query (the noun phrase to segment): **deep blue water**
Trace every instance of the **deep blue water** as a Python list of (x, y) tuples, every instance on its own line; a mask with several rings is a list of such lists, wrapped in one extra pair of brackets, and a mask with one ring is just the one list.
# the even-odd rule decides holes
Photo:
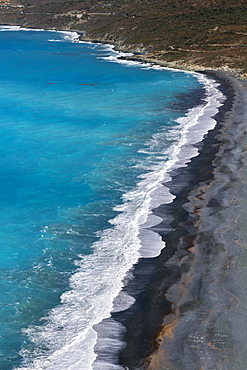
[[(193, 137), (192, 144), (201, 138), (186, 132), (185, 128), (195, 123), (200, 114), (196, 110), (188, 120), (188, 105), (177, 104), (178, 94), (201, 93), (206, 88), (197, 77), (189, 73), (153, 68), (137, 64), (119, 63), (114, 58), (118, 55), (108, 46), (72, 42), (73, 34), (0, 28), (0, 97), (0, 241), (0, 370), (6, 370), (25, 366), (29, 369), (78, 369), (82, 368), (89, 370), (95, 357), (93, 350), (96, 334), (91, 326), (109, 316), (114, 299), (121, 289), (125, 275), (140, 256), (141, 241), (148, 240), (146, 250), (157, 242), (162, 247), (158, 235), (141, 236), (140, 225), (155, 222), (150, 216), (152, 207), (163, 201), (171, 201), (171, 195), (163, 192), (161, 184), (167, 172), (177, 162), (190, 157), (195, 149), (187, 146), (188, 138)], [(201, 132), (206, 132), (208, 126), (202, 125)], [(178, 152), (185, 145), (185, 155)]]

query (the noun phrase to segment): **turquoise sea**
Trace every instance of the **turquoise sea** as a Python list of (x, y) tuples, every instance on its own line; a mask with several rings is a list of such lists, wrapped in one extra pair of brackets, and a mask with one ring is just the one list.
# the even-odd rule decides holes
[(0, 369), (88, 370), (93, 369), (122, 369), (121, 364), (97, 363), (94, 347), (97, 340), (97, 331), (94, 326), (110, 316), (112, 311), (121, 311), (132, 305), (134, 299), (120, 291), (131, 277), (131, 269), (141, 256), (156, 257), (165, 246), (158, 234), (149, 229), (161, 220), (152, 214), (152, 208), (172, 201), (173, 196), (163, 184), (170, 179), (169, 170), (186, 165), (190, 158), (198, 153), (195, 145), (216, 122), (212, 119), (223, 99), (214, 82), (198, 74), (166, 69), (118, 59), (119, 55), (111, 46), (78, 42), (78, 35), (74, 33), (23, 29), (16, 27), (1, 26), (0, 31), (0, 210)]

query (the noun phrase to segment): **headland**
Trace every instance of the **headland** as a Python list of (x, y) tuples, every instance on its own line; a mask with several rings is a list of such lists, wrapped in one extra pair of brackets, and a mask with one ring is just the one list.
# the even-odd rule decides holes
[(241, 76), (245, 76), (247, 72), (247, 0), (234, 0), (228, 1), (218, 0), (126, 0), (122, 3), (118, 0), (101, 1), (93, 0), (82, 1), (73, 0), (0, 0), (0, 24), (19, 25), (28, 28), (51, 29), (82, 32), (84, 41), (95, 41), (103, 43), (114, 44), (118, 50), (135, 52), (137, 58), (143, 58), (147, 61), (157, 62), (167, 67), (188, 70), (203, 70), (208, 69), (230, 71), (237, 71)]

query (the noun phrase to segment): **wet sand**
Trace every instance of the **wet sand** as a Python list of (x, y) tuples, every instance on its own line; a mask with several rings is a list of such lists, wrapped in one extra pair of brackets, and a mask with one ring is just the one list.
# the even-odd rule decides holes
[(222, 72), (207, 71), (206, 75), (221, 82), (221, 89), (227, 98), (216, 117), (217, 123), (215, 129), (209, 132), (200, 148), (200, 154), (186, 167), (172, 173), (172, 180), (169, 185), (170, 191), (177, 196), (173, 203), (153, 210), (165, 220), (155, 229), (161, 234), (167, 245), (158, 258), (140, 261), (135, 271), (135, 278), (128, 289), (134, 291), (146, 279), (144, 286), (139, 289), (137, 303), (130, 314), (123, 318), (115, 317), (126, 325), (127, 331), (125, 339), (127, 343), (125, 350), (120, 354), (120, 363), (130, 369), (167, 370), (197, 370), (204, 369), (247, 370), (247, 295), (246, 291), (247, 273), (247, 106), (247, 82), (235, 78), (233, 74)]

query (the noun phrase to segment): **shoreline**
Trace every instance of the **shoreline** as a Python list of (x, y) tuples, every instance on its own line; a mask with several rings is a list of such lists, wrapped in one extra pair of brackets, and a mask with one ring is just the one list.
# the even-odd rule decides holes
[[(245, 235), (245, 222), (247, 215), (245, 204), (247, 196), (247, 165), (245, 144), (247, 144), (245, 124), (247, 117), (247, 109), (243, 103), (247, 98), (247, 82), (239, 80), (234, 76), (220, 71), (205, 71), (206, 75), (221, 83), (220, 88), (227, 98), (216, 117), (217, 124), (213, 130), (209, 131), (204, 140), (199, 156), (195, 157), (188, 166), (173, 172), (170, 189), (177, 197), (171, 206), (167, 205), (154, 210), (154, 214), (173, 213), (173, 231), (163, 234), (163, 240), (167, 243), (160, 256), (148, 266), (148, 261), (140, 261), (140, 269), (142, 264), (153, 268), (153, 276), (142, 298), (142, 315), (138, 310), (127, 325), (127, 346), (120, 356), (120, 363), (130, 369), (143, 369), (194, 370), (215, 368), (242, 370), (247, 368), (245, 311), (247, 297), (243, 290), (247, 280), (245, 269), (247, 262)], [(156, 337), (152, 334), (156, 326)]]
[[(183, 274), (179, 284), (171, 288), (167, 295), (171, 301), (176, 300), (175, 314), (176, 318), (172, 319), (174, 340), (165, 343), (166, 351), (170, 353), (170, 364), (177, 369), (208, 368), (239, 369), (246, 369), (247, 365), (245, 354), (246, 348), (246, 337), (245, 310), (247, 298), (243, 290), (246, 283), (245, 262), (246, 257), (245, 234), (244, 223), (246, 218), (245, 201), (246, 191), (245, 187), (247, 170), (245, 159), (246, 130), (245, 128), (247, 113), (245, 102), (247, 97), (247, 86), (246, 81), (241, 81), (229, 74), (211, 71), (207, 73), (218, 78), (232, 90), (232, 96), (228, 94), (228, 102), (218, 118), (221, 126), (217, 137), (219, 149), (213, 161), (214, 168), (212, 182), (202, 184), (189, 194), (189, 203), (184, 206), (192, 217), (196, 232), (194, 244), (188, 249), (194, 260), (190, 263), (190, 271)], [(186, 257), (178, 263), (186, 263)], [(153, 367), (154, 355), (149, 370)], [(182, 352), (177, 355), (178, 349)]]
[(66, 32), (77, 32), (79, 36), (79, 41), (99, 44), (106, 45), (110, 45), (114, 46), (114, 50), (119, 53), (132, 54), (131, 56), (121, 56), (117, 59), (137, 62), (147, 64), (160, 66), (169, 69), (179, 70), (187, 72), (197, 72), (202, 73), (211, 71), (216, 72), (230, 74), (234, 74), (236, 78), (247, 80), (247, 72), (240, 68), (231, 68), (226, 65), (222, 65), (222, 67), (212, 68), (208, 65), (195, 64), (187, 62), (183, 60), (173, 61), (172, 62), (164, 60), (149, 52), (138, 52), (128, 47), (124, 47), (119, 43), (104, 39), (98, 39), (85, 37), (84, 33), (80, 31), (73, 30), (71, 31), (63, 31)]
[[(213, 184), (217, 170), (221, 173), (220, 164), (215, 162), (222, 156), (221, 152), (230, 150), (221, 148), (224, 143), (222, 136), (227, 135), (233, 124), (227, 117), (231, 110), (237, 94), (241, 94), (239, 83), (239, 71), (218, 71), (207, 70), (196, 65), (193, 69), (186, 69), (188, 65), (174, 66), (167, 66), (158, 60), (152, 61), (144, 56), (136, 55), (134, 56), (120, 56), (119, 59), (131, 60), (151, 65), (159, 65), (166, 68), (205, 74), (221, 84), (219, 88), (228, 98), (220, 108), (216, 118), (217, 123), (214, 129), (209, 131), (200, 145), (199, 156), (193, 158), (188, 167), (175, 170), (172, 178), (170, 190), (176, 195), (175, 204), (161, 206), (153, 212), (160, 217), (173, 212), (175, 226), (173, 231), (166, 233), (170, 226), (160, 225), (153, 228), (159, 231), (167, 245), (162, 251), (161, 256), (154, 258), (141, 258), (135, 270), (135, 274), (148, 285), (148, 289), (144, 288), (141, 294), (141, 298), (134, 310), (134, 315), (130, 313), (130, 322), (128, 316), (119, 321), (131, 328), (130, 334), (127, 338), (127, 347), (120, 355), (120, 363), (125, 365), (131, 358), (130, 369), (146, 369), (151, 370), (164, 369), (199, 370), (205, 362), (206, 354), (211, 362), (211, 357), (216, 361), (208, 366), (224, 366), (225, 359), (230, 350), (226, 338), (230, 336), (227, 331), (215, 329), (211, 327), (206, 328), (211, 333), (205, 332), (205, 343), (210, 335), (212, 344), (205, 344), (218, 355), (211, 354), (207, 347), (204, 356), (191, 352), (189, 360), (183, 345), (183, 337), (187, 335), (182, 325), (187, 318), (191, 311), (200, 311), (194, 297), (196, 288), (201, 289), (201, 278), (202, 256), (206, 255), (203, 264), (207, 267), (210, 254), (214, 259), (218, 255), (220, 265), (223, 261), (219, 252), (215, 253), (206, 251), (203, 242), (211, 237), (214, 243), (214, 236), (201, 236), (200, 224), (206, 223), (212, 209), (217, 213), (220, 208), (218, 199), (206, 197), (210, 190), (214, 192)], [(187, 347), (194, 346), (202, 342), (202, 336), (196, 328), (193, 333), (188, 333)], [(127, 286), (125, 291), (141, 288), (132, 281), (132, 286)], [(176, 355), (178, 343), (181, 347), (181, 358), (177, 359)], [(199, 272), (195, 270), (194, 275), (190, 276), (197, 263), (199, 258)], [(211, 223), (211, 234), (215, 228), (214, 219)], [(164, 353), (171, 353), (168, 363)], [(117, 45), (114, 51), (126, 53), (130, 51), (118, 50)], [(205, 318), (205, 313), (198, 312), (198, 316)], [(137, 359), (142, 361), (137, 366), (133, 365)], [(119, 313), (111, 316), (118, 321)], [(165, 338), (169, 338), (169, 342), (161, 344)], [(201, 244), (197, 246), (199, 238), (203, 238)], [(224, 311), (223, 303), (218, 315)], [(96, 42), (96, 40), (84, 40), (84, 42)], [(181, 290), (186, 285), (186, 294)], [(198, 320), (203, 319), (195, 317), (191, 322)], [(206, 215), (202, 217), (203, 210), (206, 210)], [(238, 370), (246, 370), (246, 365)], [(204, 205), (200, 204), (205, 196)], [(157, 333), (158, 324), (161, 328)], [(247, 86), (247, 81), (241, 82)], [(231, 370), (232, 366), (224, 368)], [(228, 262), (223, 262), (226, 267)], [(194, 298), (191, 300), (189, 294)], [(212, 205), (207, 206), (211, 201)], [(107, 42), (105, 44), (113, 46)], [(221, 184), (217, 186), (221, 189)]]
[[(247, 71), (240, 68), (231, 68), (227, 65), (223, 65), (220, 67), (212, 69), (210, 65), (206, 65), (196, 64), (191, 63), (181, 60), (171, 62), (164, 60), (160, 58), (148, 51), (138, 52), (134, 50), (128, 45), (123, 46), (121, 42), (114, 41), (102, 38), (102, 39), (93, 38), (87, 37), (85, 31), (75, 29), (71, 29), (43, 28), (38, 28), (26, 26), (19, 25), (14, 25), (9, 23), (5, 23), (0, 26), (9, 27), (19, 27), (28, 30), (39, 30), (55, 32), (73, 33), (77, 33), (78, 37), (78, 41), (73, 42), (97, 43), (95, 44), (110, 45), (117, 52), (126, 54), (125, 56), (121, 56), (117, 59), (120, 59), (148, 64), (153, 66), (157, 65), (169, 69), (180, 70), (186, 72), (196, 72), (203, 73), (207, 71), (213, 71), (221, 73), (222, 72), (228, 74), (235, 74), (236, 78), (245, 79), (247, 80)], [(130, 56), (126, 55), (128, 54), (133, 54)]]
[[(229, 311), (240, 298), (227, 279), (231, 275), (239, 284), (239, 279), (236, 272), (236, 259), (240, 256), (244, 243), (243, 234), (233, 240), (226, 236), (229, 246), (222, 242), (224, 228), (235, 214), (234, 208), (237, 196), (230, 202), (230, 197), (237, 183), (241, 187), (241, 179), (236, 177), (233, 170), (238, 167), (238, 158), (244, 151), (244, 143), (239, 155), (238, 138), (245, 134), (244, 122), (236, 133), (231, 112), (240, 117), (234, 105), (238, 99), (238, 109), (245, 110), (241, 114), (247, 118), (247, 113), (240, 96), (243, 92), (244, 87), (239, 87), (242, 82), (247, 88), (247, 82), (238, 80), (224, 72), (216, 71), (205, 71), (206, 75), (218, 80), (228, 98), (220, 109), (215, 129), (207, 134), (198, 157), (193, 158), (188, 167), (174, 171), (171, 189), (178, 196), (172, 207), (168, 205), (160, 207), (153, 212), (160, 216), (166, 212), (174, 214), (173, 231), (164, 232), (164, 225), (157, 225), (160, 229), (167, 244), (160, 257), (141, 260), (136, 271), (142, 277), (149, 270), (147, 291), (143, 292), (143, 300), (145, 321), (140, 323), (141, 318), (138, 311), (139, 321), (132, 329), (132, 333), (142, 331), (138, 344), (136, 335), (132, 335), (132, 344), (120, 356), (122, 363), (126, 362), (128, 357), (136, 361), (137, 357), (144, 359), (140, 365), (130, 365), (129, 369), (178, 369), (199, 370), (206, 361), (216, 361), (208, 366), (221, 366), (225, 369), (246, 369), (246, 367), (225, 367), (225, 361), (232, 361), (228, 356), (234, 345), (233, 340), (226, 324), (219, 328), (210, 323), (203, 331), (201, 327), (204, 321), (214, 316), (221, 316), (227, 308), (231, 322), (235, 323), (236, 317)], [(161, 323), (159, 333), (150, 325), (143, 325), (153, 321), (155, 315)], [(206, 286), (214, 283), (213, 293), (220, 297), (220, 304), (215, 297), (211, 306), (212, 300)], [(222, 279), (224, 274), (224, 287), (220, 287), (216, 280)], [(231, 240), (239, 249), (238, 254), (230, 244)], [(191, 329), (195, 321), (199, 322), (198, 327)], [(236, 215), (233, 226), (240, 220)], [(137, 320), (134, 315), (131, 326)], [(242, 322), (239, 314), (239, 328)], [(221, 225), (221, 217), (226, 221)], [(246, 340), (242, 331), (243, 343)], [(227, 214), (230, 207), (232, 213)], [(152, 350), (148, 349), (151, 342)], [(212, 307), (217, 307), (216, 313)], [(164, 277), (164, 268), (167, 273)], [(214, 245), (215, 251), (210, 245)], [(237, 152), (232, 154), (233, 149)], [(221, 234), (220, 239), (217, 234)], [(241, 312), (243, 318), (243, 308)]]

